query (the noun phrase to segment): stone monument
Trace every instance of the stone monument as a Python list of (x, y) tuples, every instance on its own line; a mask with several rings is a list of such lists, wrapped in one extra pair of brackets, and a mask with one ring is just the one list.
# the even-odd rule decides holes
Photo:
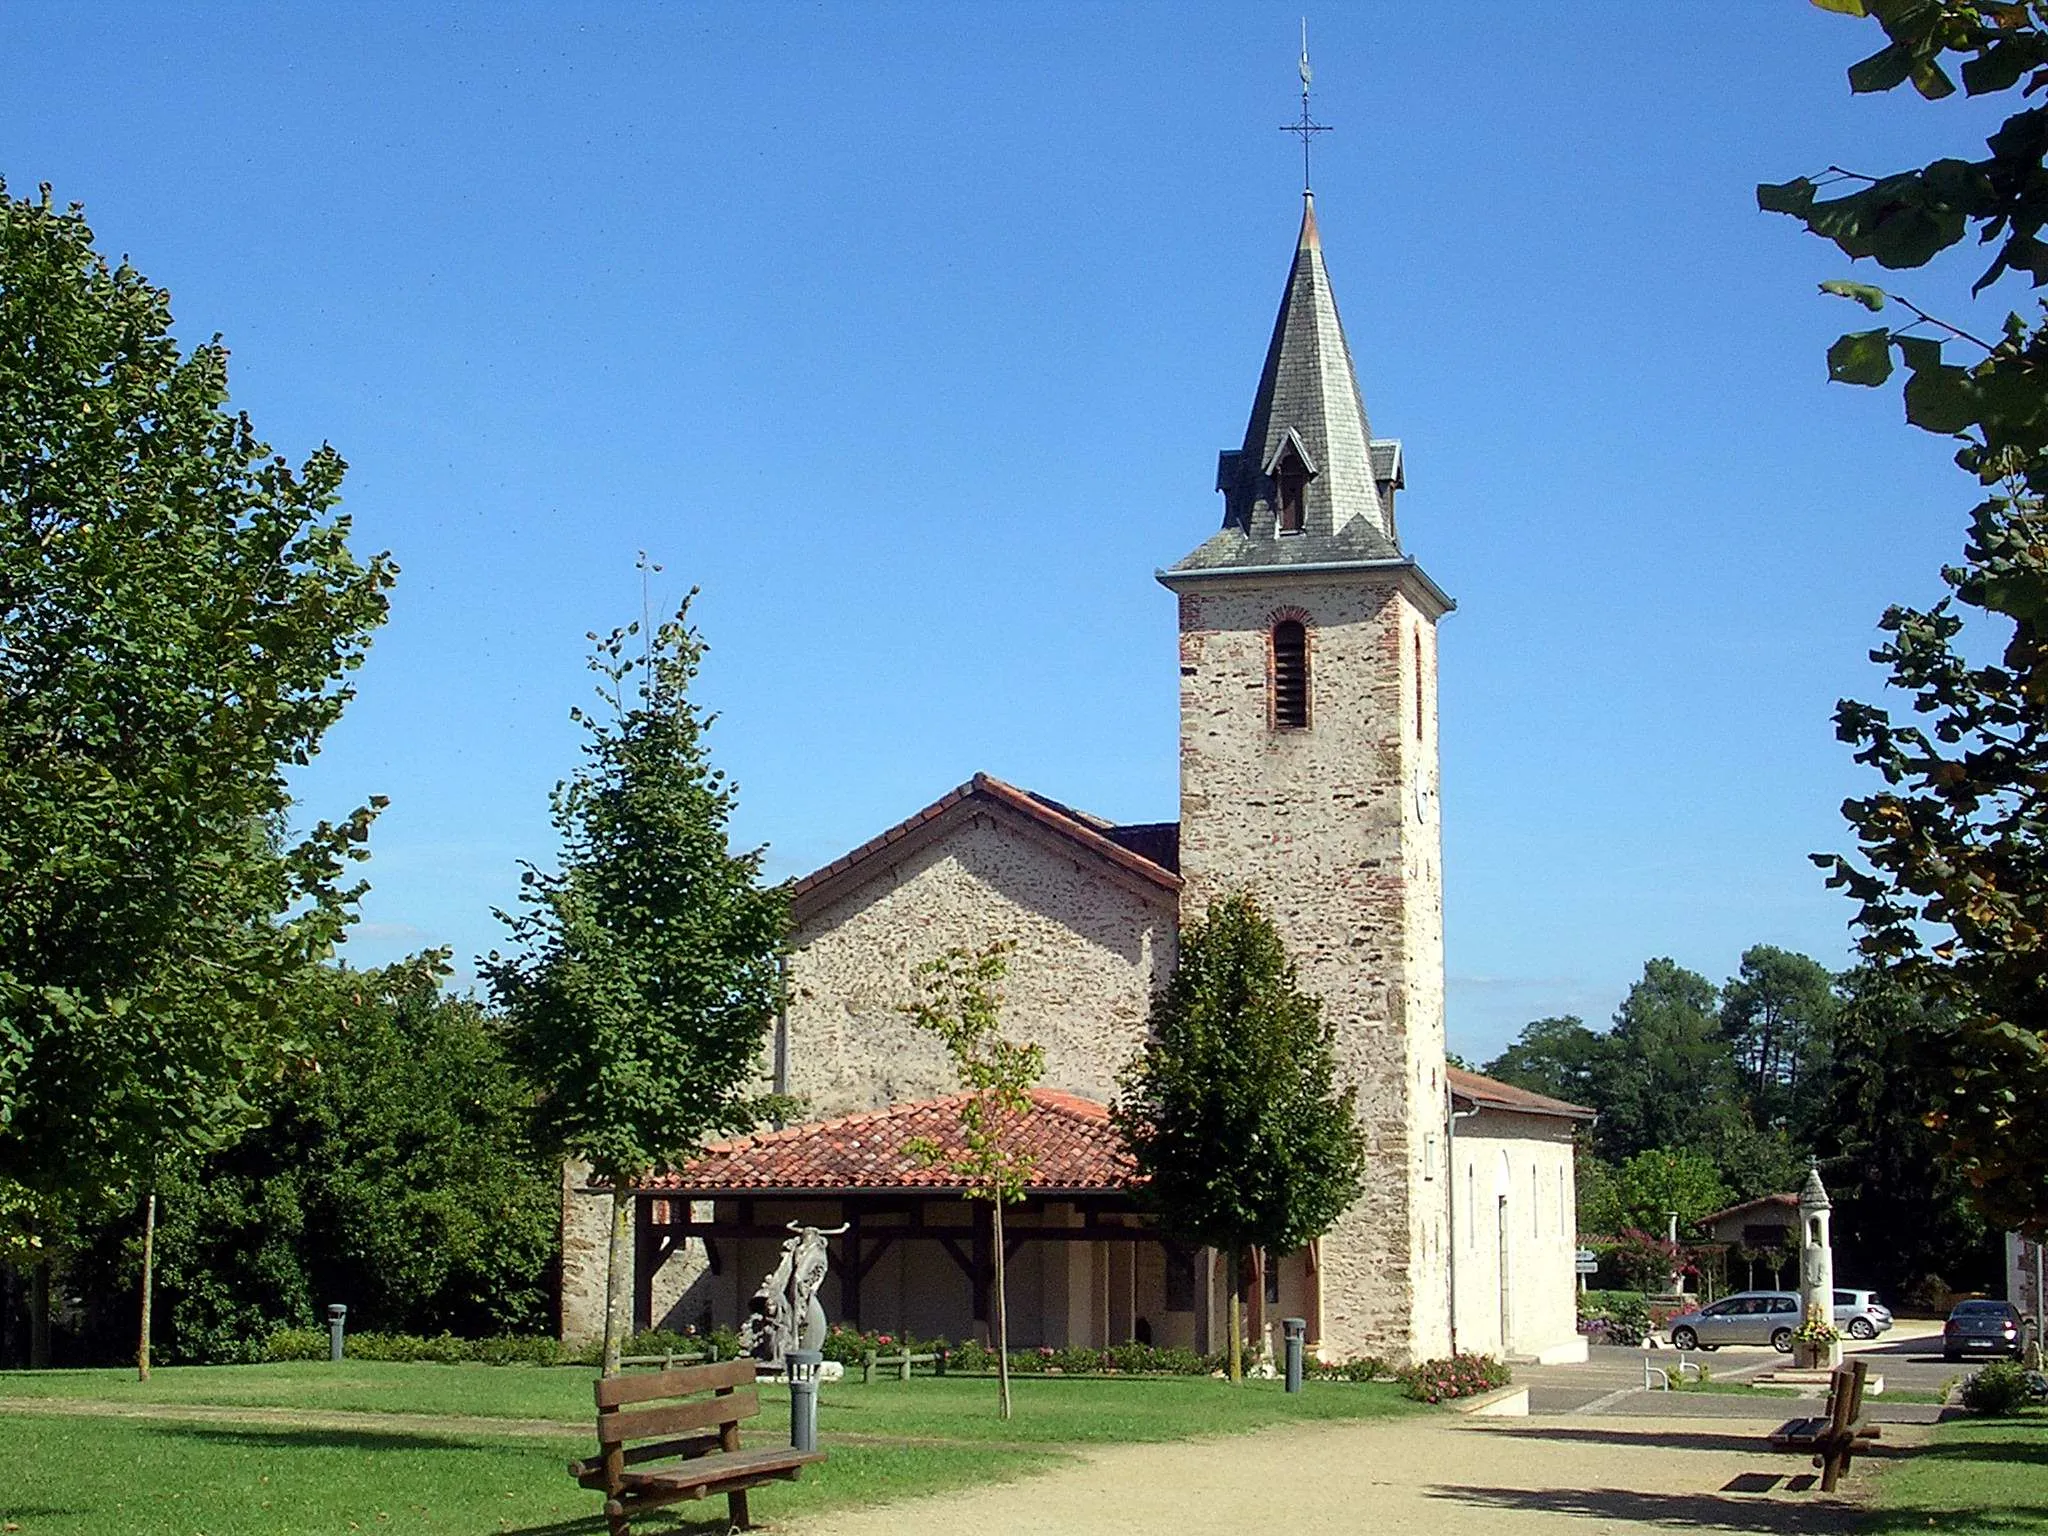
[[(1799, 1197), (1801, 1223), (1800, 1276), (1801, 1329), (1817, 1317), (1832, 1330), (1834, 1279), (1831, 1239), (1831, 1201), (1819, 1175), (1817, 1162), (1810, 1166), (1809, 1175)], [(1841, 1344), (1838, 1336), (1825, 1341), (1799, 1341), (1795, 1343), (1796, 1365), (1806, 1368), (1831, 1368), (1841, 1362)]]

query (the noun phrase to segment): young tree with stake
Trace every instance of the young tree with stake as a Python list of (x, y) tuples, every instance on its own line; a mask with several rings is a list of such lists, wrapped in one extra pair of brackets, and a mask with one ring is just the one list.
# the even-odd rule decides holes
[(519, 914), (500, 913), (519, 949), (510, 957), (493, 952), (479, 967), (507, 1018), (512, 1053), (541, 1091), (535, 1124), (546, 1145), (587, 1161), (612, 1198), (603, 1370), (616, 1374), (630, 1305), (629, 1246), (634, 1182), (685, 1158), (710, 1136), (747, 1130), (771, 1107), (747, 1088), (779, 996), (777, 960), (788, 927), (787, 892), (759, 884), (763, 849), (733, 854), (726, 836), (736, 789), (710, 762), (703, 737), (709, 720), (688, 697), (705, 647), (688, 620), (689, 599), (643, 642), (636, 624), (598, 641), (591, 665), (600, 678), (601, 712), (571, 711), (586, 732), (583, 765), (551, 795), (552, 819), (563, 844), (558, 871), (526, 866)]
[[(993, 1224), (994, 1338), (998, 1370), (1000, 1417), (1007, 1420), (1012, 1414), (1007, 1342), (1006, 1272), (1003, 1207), (1021, 1200), (1035, 1160), (1014, 1143), (1018, 1120), (1031, 1109), (1030, 1092), (1043, 1073), (1043, 1048), (1009, 1041), (1000, 1034), (1001, 984), (1006, 974), (1009, 943), (999, 942), (974, 951), (956, 947), (916, 969), (919, 999), (903, 1009), (919, 1026), (936, 1034), (947, 1048), (966, 1096), (960, 1112), (964, 1150), (947, 1164), (963, 1178), (969, 1197), (990, 1202)], [(946, 1160), (937, 1143), (921, 1137), (910, 1149), (933, 1164)]]

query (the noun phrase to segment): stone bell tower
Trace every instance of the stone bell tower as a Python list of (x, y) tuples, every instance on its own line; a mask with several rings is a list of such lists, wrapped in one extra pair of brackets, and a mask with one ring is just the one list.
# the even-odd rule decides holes
[(1241, 448), (1220, 454), (1217, 485), (1225, 501), (1221, 530), (1158, 578), (1179, 597), (1181, 700), (1180, 859), (1184, 924), (1230, 890), (1249, 889), (1276, 920), (1300, 973), (1337, 1030), (1340, 1070), (1355, 1084), (1370, 1151), (1365, 1193), (1311, 1255), (1317, 1311), (1310, 1330), (1329, 1351), (1424, 1359), (1449, 1353), (1448, 1203), (1435, 623), (1453, 604), (1399, 544), (1393, 502), (1404, 481), (1400, 442), (1372, 438), (1326, 269), (1311, 195), (1306, 194), (1299, 240)]

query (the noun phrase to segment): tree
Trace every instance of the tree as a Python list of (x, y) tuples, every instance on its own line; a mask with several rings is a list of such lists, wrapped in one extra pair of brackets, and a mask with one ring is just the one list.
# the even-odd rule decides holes
[(1793, 1119), (1802, 1085), (1823, 1064), (1836, 1007), (1832, 975), (1812, 958), (1767, 945), (1754, 945), (1743, 953), (1738, 974), (1723, 987), (1720, 1015), (1722, 1030), (1734, 1051), (1754, 1122), (1761, 1130), (1786, 1126)]
[(1011, 945), (999, 941), (974, 952), (956, 947), (916, 969), (919, 999), (904, 1008), (918, 1026), (937, 1035), (946, 1047), (965, 1095), (960, 1114), (964, 1151), (948, 1160), (937, 1143), (920, 1138), (911, 1149), (933, 1164), (943, 1160), (963, 1178), (970, 1198), (988, 1201), (992, 1212), (993, 1300), (1000, 1418), (1011, 1418), (1003, 1206), (1022, 1200), (1035, 1159), (1014, 1142), (1019, 1119), (1031, 1110), (1030, 1091), (1042, 1075), (1045, 1055), (1039, 1045), (1012, 1043), (1000, 1034), (1001, 988)]
[(1659, 1148), (1640, 1153), (1610, 1171), (1601, 1182), (1595, 1203), (1585, 1208), (1591, 1220), (1589, 1231), (1615, 1237), (1630, 1229), (1664, 1233), (1670, 1213), (1675, 1212), (1683, 1229), (1729, 1204), (1730, 1192), (1712, 1158), (1696, 1150)]
[(506, 1018), (513, 1056), (542, 1091), (534, 1122), (542, 1143), (588, 1163), (613, 1198), (603, 1369), (616, 1374), (631, 1288), (627, 1268), (634, 1182), (685, 1157), (711, 1135), (747, 1130), (774, 1107), (747, 1088), (781, 992), (777, 965), (789, 922), (787, 892), (759, 884), (763, 849), (734, 854), (727, 841), (736, 788), (710, 761), (704, 737), (709, 722), (688, 696), (704, 651), (686, 600), (638, 647), (639, 624), (594, 639), (601, 711), (571, 710), (586, 733), (583, 765), (551, 794), (552, 821), (562, 843), (558, 870), (524, 866), (520, 914), (498, 913), (518, 950), (509, 957), (494, 951), (479, 966)]
[(1355, 1114), (1355, 1086), (1337, 1087), (1334, 1027), (1323, 1020), (1320, 1001), (1301, 990), (1277, 929), (1249, 894), (1228, 895), (1182, 932), (1177, 968), (1153, 1002), (1150, 1040), (1125, 1070), (1113, 1115), (1151, 1200), (1174, 1235), (1224, 1252), (1229, 1260), (1229, 1371), (1232, 1382), (1242, 1381), (1242, 1293), (1245, 1249), (1255, 1246), (1275, 1255), (1296, 1251), (1328, 1229), (1361, 1193), (1367, 1142)]
[(1574, 1015), (1539, 1019), (1526, 1025), (1511, 1045), (1482, 1068), (1484, 1074), (1515, 1086), (1590, 1107), (1599, 1088), (1600, 1064), (1608, 1042)]
[[(2048, 507), (2048, 324), (2009, 312), (2001, 326), (1964, 330), (1873, 284), (1831, 280), (1822, 288), (1874, 311), (1905, 310), (1907, 323), (1841, 336), (1828, 351), (1830, 378), (1871, 387), (1889, 380), (1895, 354), (1910, 373), (1903, 392), (1908, 423), (1958, 440), (1957, 462), (1988, 493), (1973, 512), (1962, 563), (1943, 572), (1951, 593), (1927, 611), (1895, 605), (1881, 622), (1888, 639), (1874, 653), (1922, 723), (1902, 723), (1878, 707), (1844, 699), (1835, 713), (1837, 733), (1883, 781), (1883, 789), (1843, 804), (1861, 856), (1815, 855), (1832, 883), (1856, 901), (1860, 952), (1930, 1009), (1904, 1023), (1945, 1149), (1990, 1219), (2038, 1237), (2048, 1234), (2048, 858)], [(2048, 107), (2016, 105), (1976, 161), (1943, 156), (1915, 169), (1875, 176), (1837, 169), (1757, 189), (1761, 208), (1791, 215), (1846, 254), (1896, 271), (1921, 267), (1974, 231), (1996, 251), (1975, 292), (2016, 274), (2037, 288), (2048, 281)], [(2048, 7), (2033, 3), (1966, 3), (1962, 0), (1824, 0), (1826, 8), (1875, 18), (1887, 44), (1848, 72), (1853, 91), (1886, 91), (1908, 81), (1930, 101), (1955, 92), (1952, 62), (1967, 94), (2036, 96), (2048, 83)]]
[(1807, 1136), (1821, 1163), (1835, 1208), (1833, 1226), (1839, 1273), (1857, 1275), (1859, 1283), (1881, 1288), (1895, 1300), (1922, 1289), (1930, 1276), (1939, 1276), (1942, 1289), (1988, 1289), (1998, 1284), (2003, 1262), (1997, 1240), (1971, 1202), (1971, 1184), (1947, 1157), (1947, 1135), (1924, 1122), (1930, 1097), (1920, 1042), (1930, 1025), (1928, 1005), (1906, 992), (1883, 970), (1864, 964), (1841, 978), (1842, 1005), (1834, 1027), (1836, 1045), (1826, 1065), (1810, 1085)]
[(1733, 1096), (1734, 1059), (1716, 1018), (1717, 993), (1711, 982), (1665, 958), (1651, 959), (1617, 1011), (1595, 1074), (1592, 1104), (1601, 1114), (1595, 1131), (1602, 1154), (1617, 1162), (1652, 1148), (1707, 1147), (1725, 1135), (1730, 1118), (1741, 1114)]
[(384, 555), (359, 563), (349, 548), (350, 520), (336, 511), (345, 464), (325, 445), (294, 470), (228, 405), (227, 352), (217, 339), (180, 353), (165, 292), (99, 256), (80, 208), (9, 198), (0, 182), (0, 1222), (0, 1257), (34, 1260), (67, 1227), (130, 1202), (161, 1156), (215, 1142), (248, 1118), (248, 1091), (280, 1058), (280, 995), (344, 933), (363, 887), (343, 882), (382, 800), (295, 833), (288, 772), (307, 763), (353, 693), (345, 683), (384, 617), (395, 568)]
[[(471, 1335), (534, 1330), (546, 1324), (559, 1239), (559, 1171), (527, 1138), (533, 1091), (508, 1063), (497, 1022), (473, 1000), (444, 995), (445, 955), (434, 952), (372, 971), (318, 967), (296, 988), (288, 1006), (301, 1054), (257, 1098), (262, 1121), (225, 1149), (168, 1163), (161, 1174), (161, 1308), (166, 1359), (221, 1363), (258, 1358), (265, 1338), (278, 1327), (319, 1327), (326, 1302), (345, 1301), (357, 1329)], [(85, 1305), (87, 1352), (106, 1358), (119, 1347), (108, 1326), (131, 1292), (137, 1256), (132, 1226), (125, 1218), (95, 1233), (66, 1277)]]

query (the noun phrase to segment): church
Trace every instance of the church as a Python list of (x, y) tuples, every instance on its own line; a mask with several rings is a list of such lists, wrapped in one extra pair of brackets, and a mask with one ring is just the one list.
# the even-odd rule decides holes
[[(917, 1337), (989, 1337), (993, 1231), (988, 1213), (910, 1144), (959, 1138), (954, 1079), (940, 1045), (901, 1016), (918, 965), (950, 947), (1011, 940), (1003, 1032), (1044, 1048), (1045, 1078), (1015, 1130), (1036, 1161), (1025, 1201), (1004, 1213), (1011, 1347), (1146, 1343), (1222, 1349), (1227, 1273), (1220, 1255), (1171, 1241), (1145, 1212), (1107, 1112), (1118, 1074), (1143, 1043), (1151, 999), (1173, 969), (1180, 927), (1225, 893), (1248, 889), (1277, 922), (1306, 989), (1320, 998), (1369, 1140), (1365, 1191), (1331, 1230), (1296, 1254), (1257, 1255), (1247, 1298), (1255, 1345), (1298, 1315), (1322, 1357), (1417, 1360), (1458, 1351), (1553, 1361), (1585, 1357), (1575, 1323), (1573, 1136), (1591, 1112), (1446, 1065), (1437, 732), (1437, 625), (1454, 605), (1402, 543), (1395, 505), (1406, 484), (1401, 442), (1372, 435), (1326, 266), (1310, 193), (1242, 444), (1218, 455), (1221, 528), (1157, 576), (1177, 601), (1181, 798), (1177, 821), (1123, 825), (982, 774), (795, 884), (785, 1003), (762, 1073), (820, 1118), (722, 1143), (637, 1191), (634, 1325), (739, 1325), (792, 1220), (837, 1229), (823, 1301), (832, 1322)], [(563, 1334), (583, 1338), (602, 1330), (607, 1215), (571, 1169), (564, 1181)]]

